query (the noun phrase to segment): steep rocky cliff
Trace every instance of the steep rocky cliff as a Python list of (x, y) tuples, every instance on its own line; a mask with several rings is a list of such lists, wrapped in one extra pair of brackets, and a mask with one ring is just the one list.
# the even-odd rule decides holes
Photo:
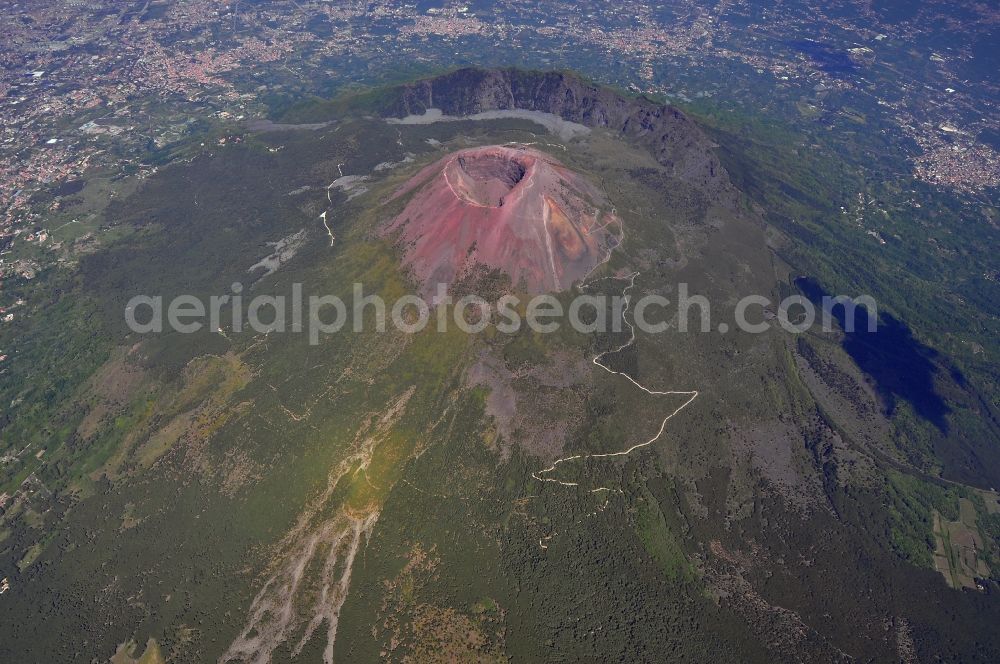
[(713, 150), (713, 144), (694, 122), (678, 109), (642, 98), (631, 98), (609, 88), (598, 86), (570, 73), (529, 71), (512, 68), (498, 69), (468, 68), (398, 87), (385, 111), (387, 115), (397, 117), (423, 114), (428, 108), (436, 108), (448, 115), (461, 116), (496, 110), (524, 110), (546, 112), (589, 127), (609, 128), (649, 148), (658, 162), (678, 177), (701, 187), (708, 193), (723, 196), (731, 193), (728, 177)]

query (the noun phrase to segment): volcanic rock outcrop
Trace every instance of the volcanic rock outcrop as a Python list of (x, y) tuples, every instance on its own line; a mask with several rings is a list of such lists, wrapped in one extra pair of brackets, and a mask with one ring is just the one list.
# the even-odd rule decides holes
[(501, 271), (510, 276), (512, 285), (533, 294), (562, 290), (584, 277), (607, 258), (609, 252), (620, 240), (621, 224), (602, 193), (579, 174), (573, 172), (547, 154), (526, 147), (490, 146), (456, 152), (421, 170), (393, 196), (413, 194), (402, 212), (385, 227), (384, 232), (395, 237), (403, 253), (403, 259), (427, 295), (436, 291), (438, 283), (453, 283), (480, 266)]
[(550, 113), (571, 122), (612, 131), (649, 149), (655, 159), (675, 177), (696, 186), (717, 202), (734, 203), (734, 193), (725, 170), (714, 152), (715, 145), (689, 117), (673, 106), (660, 104), (642, 97), (627, 97), (611, 89), (594, 84), (572, 73), (527, 71), (515, 68), (490, 69), (466, 68), (395, 88), (386, 100), (383, 114), (397, 118), (422, 114), (432, 108), (441, 110), (444, 114), (458, 117), (498, 110), (523, 110)]

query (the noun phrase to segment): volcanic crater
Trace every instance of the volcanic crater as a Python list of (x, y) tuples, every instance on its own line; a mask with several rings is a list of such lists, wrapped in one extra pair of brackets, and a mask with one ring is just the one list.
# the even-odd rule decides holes
[(460, 156), (450, 161), (446, 167), (444, 174), (455, 193), (469, 204), (495, 208), (502, 207), (505, 196), (515, 188), (524, 178), (529, 166), (515, 155), (486, 153)]
[(491, 146), (457, 151), (422, 169), (392, 196), (411, 196), (401, 213), (383, 228), (385, 233), (396, 238), (405, 264), (420, 283), (424, 294), (435, 293), (438, 283), (452, 284), (479, 265), (506, 273), (514, 286), (533, 294), (562, 290), (581, 280), (607, 258), (609, 252), (621, 239), (621, 224), (604, 194), (586, 179), (546, 153), (524, 146)]

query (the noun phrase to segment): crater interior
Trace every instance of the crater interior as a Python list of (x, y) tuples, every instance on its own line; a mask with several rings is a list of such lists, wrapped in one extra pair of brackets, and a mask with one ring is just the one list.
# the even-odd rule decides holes
[(479, 206), (497, 208), (503, 206), (505, 197), (523, 180), (528, 172), (529, 165), (522, 160), (509, 154), (486, 153), (465, 155), (457, 158), (449, 170), (455, 181), (449, 180), (456, 194), (468, 202)]

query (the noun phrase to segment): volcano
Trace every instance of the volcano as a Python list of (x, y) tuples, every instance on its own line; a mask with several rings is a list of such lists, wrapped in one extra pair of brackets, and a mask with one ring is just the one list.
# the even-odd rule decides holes
[(384, 233), (395, 238), (403, 254), (403, 261), (421, 285), (424, 294), (435, 292), (438, 283), (453, 284), (478, 266), (499, 270), (509, 275), (514, 286), (533, 294), (563, 290), (583, 278), (604, 260), (621, 239), (621, 223), (603, 193), (580, 174), (574, 172), (549, 155), (525, 146), (490, 146), (457, 151), (421, 170), (393, 195), (394, 199), (412, 194), (403, 211), (386, 225)]

